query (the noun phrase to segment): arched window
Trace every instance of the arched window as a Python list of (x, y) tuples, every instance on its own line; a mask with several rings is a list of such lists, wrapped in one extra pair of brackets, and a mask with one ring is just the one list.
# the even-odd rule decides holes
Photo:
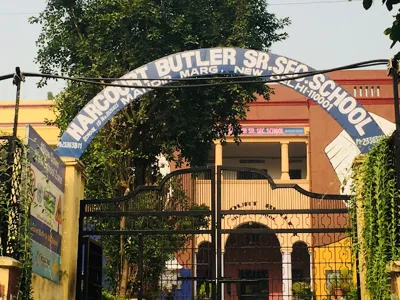
[(305, 282), (310, 283), (310, 255), (306, 243), (299, 241), (301, 242), (296, 242), (293, 246), (291, 257), (292, 267), (292, 283), (299, 282)]
[(197, 278), (199, 278), (197, 281), (197, 288), (198, 294), (202, 288), (202, 285), (204, 285), (206, 289), (206, 292), (208, 295), (209, 291), (209, 285), (205, 283), (207, 282), (204, 280), (210, 279), (212, 274), (211, 273), (211, 264), (212, 250), (212, 246), (210, 242), (202, 242), (198, 248), (197, 261), (196, 268), (197, 266)]

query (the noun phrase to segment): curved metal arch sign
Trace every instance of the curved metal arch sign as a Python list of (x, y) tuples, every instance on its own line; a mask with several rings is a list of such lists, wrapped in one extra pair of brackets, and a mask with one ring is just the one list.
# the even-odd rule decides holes
[[(103, 126), (117, 113), (127, 105), (150, 91), (152, 86), (161, 86), (168, 83), (167, 79), (185, 78), (221, 74), (248, 75), (259, 76), (272, 75), (271, 79), (287, 78), (281, 83), (312, 100), (334, 118), (353, 140), (362, 153), (368, 152), (371, 148), (384, 134), (367, 110), (347, 92), (326, 75), (320, 74), (298, 79), (291, 79), (292, 75), (280, 76), (286, 74), (314, 71), (314, 69), (300, 62), (286, 57), (260, 51), (237, 48), (208, 48), (173, 54), (149, 63), (138, 68), (121, 77), (115, 84), (143, 86), (148, 86), (149, 88), (137, 88), (107, 87), (92, 99), (75, 117), (62, 136), (57, 146), (56, 151), (59, 156), (66, 157), (80, 158), (92, 140)], [(158, 79), (160, 80), (142, 80), (147, 78)], [(129, 78), (135, 81), (125, 81)]]

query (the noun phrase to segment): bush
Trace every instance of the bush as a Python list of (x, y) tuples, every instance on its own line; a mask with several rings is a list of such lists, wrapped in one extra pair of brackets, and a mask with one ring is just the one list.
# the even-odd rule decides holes
[(297, 282), (292, 285), (293, 299), (296, 300), (309, 300), (313, 299), (313, 295), (311, 286), (308, 283), (304, 282)]

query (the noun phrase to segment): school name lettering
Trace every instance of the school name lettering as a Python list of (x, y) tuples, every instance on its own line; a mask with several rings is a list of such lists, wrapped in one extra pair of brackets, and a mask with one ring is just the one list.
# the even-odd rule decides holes
[[(272, 215), (271, 215), (267, 213), (265, 214), (263, 214), (263, 216), (268, 218), (272, 220), (272, 221), (276, 221), (277, 218), (280, 217), (286, 222), (288, 226), (293, 226), (292, 222), (290, 222), (288, 217), (286, 214)], [(241, 208), (250, 207), (254, 206), (253, 207), (257, 206), (257, 201), (254, 201), (250, 202), (244, 202), (231, 207), (229, 210), (237, 210)], [(277, 210), (277, 208), (270, 204), (266, 204), (265, 207), (266, 210)], [(231, 218), (232, 221), (239, 219), (239, 215), (236, 215)]]
[(45, 268), (50, 268), (50, 260), (43, 255), (40, 251), (36, 251), (37, 259), (38, 261), (36, 262), (40, 262), (45, 265)]
[[(339, 86), (332, 79), (327, 79), (325, 75), (321, 74), (318, 74), (311, 77), (297, 79), (289, 80), (296, 75), (276, 76), (271, 79), (289, 79), (283, 82), (286, 86), (290, 87), (306, 96), (323, 107), (326, 111), (330, 111), (333, 107), (337, 108), (340, 113), (347, 118), (348, 122), (353, 125), (360, 136), (364, 136), (365, 132), (364, 127), (373, 121), (371, 117), (369, 117), (367, 111), (361, 107), (357, 107), (357, 102), (349, 93)], [(295, 73), (308, 71), (308, 67), (304, 65), (298, 65), (298, 62), (286, 59), (287, 58), (282, 57), (276, 59), (277, 66), (273, 68), (274, 74), (280, 74), (293, 72)]]
[(61, 169), (61, 164), (58, 158), (53, 153), (49, 151), (44, 143), (45, 142), (40, 142), (39, 147), (35, 148), (34, 153), (34, 161), (40, 165), (45, 171), (48, 175), (49, 175), (61, 185), (63, 184), (63, 179), (61, 175), (59, 173), (60, 167)]
[[(297, 75), (281, 75), (289, 73), (309, 72), (309, 67), (296, 61), (280, 56), (273, 56), (273, 60), (268, 53), (252, 50), (242, 51), (232, 48), (216, 48), (214, 49), (189, 51), (175, 54), (155, 61), (139, 68), (122, 77), (116, 84), (135, 86), (142, 86), (137, 88), (115, 87), (108, 87), (100, 93), (84, 107), (69, 126), (66, 132), (72, 139), (66, 143), (61, 141), (58, 147), (65, 148), (82, 149), (82, 144), (89, 142), (97, 132), (115, 113), (134, 100), (150, 91), (150, 87), (161, 86), (169, 82), (165, 79), (178, 78), (183, 78), (203, 75), (222, 74), (253, 75), (253, 76), (272, 75), (271, 79), (286, 79), (283, 83), (316, 102), (327, 111), (333, 110), (353, 126), (360, 138), (366, 134), (365, 126), (373, 121), (369, 115), (348, 92), (324, 75), (320, 74), (298, 79), (290, 79)], [(159, 80), (144, 80), (148, 78), (159, 78)]]
[(59, 242), (53, 238), (50, 234), (44, 232), (40, 229), (36, 227), (31, 227), (31, 231), (41, 237), (45, 239), (51, 246), (52, 247), (54, 246), (55, 249), (58, 249), (59, 247)]
[[(242, 135), (294, 135), (305, 134), (305, 129), (303, 128), (293, 128), (287, 127), (289, 128), (277, 127), (251, 127), (243, 126), (242, 129)], [(229, 134), (233, 134), (233, 130), (229, 129)]]

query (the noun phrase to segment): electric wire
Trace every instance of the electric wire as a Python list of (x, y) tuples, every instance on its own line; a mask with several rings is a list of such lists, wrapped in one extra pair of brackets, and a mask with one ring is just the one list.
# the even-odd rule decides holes
[[(202, 77), (180, 78), (167, 78), (163, 79), (157, 78), (106, 78), (82, 77), (76, 77), (80, 79), (95, 81), (139, 81), (137, 80), (144, 81), (158, 80), (167, 81), (188, 81), (211, 80), (222, 80), (240, 78), (250, 79), (253, 78), (268, 78), (278, 76), (283, 76), (304, 75), (308, 74), (313, 75), (319, 72), (327, 73), (332, 72), (331, 70), (336, 71), (333, 69), (325, 69), (321, 70), (312, 71), (304, 72), (300, 72), (276, 74), (260, 75), (247, 75), (227, 74), (232, 76), (224, 76)], [(387, 64), (389, 60), (381, 59), (377, 60), (372, 60), (364, 62), (356, 63), (361, 65), (359, 67), (370, 66)], [(350, 65), (344, 66), (343, 67), (353, 68), (354, 64)]]
[(6, 75), (1, 75), (0, 77), (0, 81), (7, 80), (8, 79), (12, 79), (14, 75), (15, 74), (4, 74)]
[[(38, 77), (52, 79), (61, 79), (90, 84), (94, 85), (118, 87), (129, 88), (159, 89), (170, 89), (193, 88), (204, 87), (219, 86), (237, 84), (261, 84), (278, 83), (282, 81), (292, 80), (304, 78), (320, 74), (330, 73), (336, 71), (354, 69), (387, 64), (389, 60), (383, 59), (379, 59), (377, 60), (372, 60), (329, 69), (309, 72), (297, 73), (297, 76), (293, 76), (293, 73), (285, 73), (287, 77), (269, 80), (241, 80), (247, 78), (239, 75), (235, 77), (218, 77), (219, 79), (226, 78), (231, 80), (227, 82), (220, 82), (200, 84), (182, 85), (169, 85), (161, 86), (139, 85), (131, 85), (111, 83), (106, 83), (93, 80), (89, 80), (85, 78), (77, 78), (50, 74), (32, 73), (28, 72), (23, 74), (26, 77)], [(263, 76), (251, 76), (251, 78), (259, 78)], [(155, 79), (147, 79), (145, 80), (164, 80), (159, 78)], [(126, 81), (123, 79), (119, 78), (115, 81)], [(216, 78), (211, 77), (207, 80), (215, 80)], [(275, 74), (274, 76), (285, 76), (281, 74)], [(134, 79), (137, 81), (143, 81), (143, 79)]]

